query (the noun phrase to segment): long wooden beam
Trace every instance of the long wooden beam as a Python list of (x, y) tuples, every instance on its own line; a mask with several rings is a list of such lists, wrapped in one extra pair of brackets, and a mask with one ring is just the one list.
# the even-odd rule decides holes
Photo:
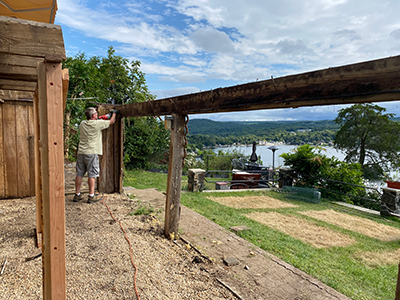
[(66, 299), (66, 280), (65, 257), (66, 252), (65, 231), (65, 202), (64, 171), (63, 124), (63, 89), (61, 63), (42, 63), (38, 64), (38, 108), (40, 128), (40, 154), (42, 189), (43, 217), (43, 255), (42, 259), (43, 265), (43, 300), (62, 300)]
[(38, 57), (43, 57), (48, 60), (57, 61), (61, 61), (66, 58), (61, 28), (59, 25), (30, 21), (2, 16), (0, 16), (0, 53)]
[(400, 56), (382, 59), (294, 75), (250, 83), (180, 96), (138, 103), (132, 103), (118, 107), (123, 117), (134, 116), (148, 116), (169, 115), (173, 113), (190, 114), (228, 112), (267, 109), (288, 108), (295, 108), (303, 106), (315, 106), (400, 100)]
[(34, 92), (36, 89), (37, 82), (30, 82), (17, 80), (7, 79), (0, 79), (0, 89), (3, 90), (10, 90), (21, 91)]

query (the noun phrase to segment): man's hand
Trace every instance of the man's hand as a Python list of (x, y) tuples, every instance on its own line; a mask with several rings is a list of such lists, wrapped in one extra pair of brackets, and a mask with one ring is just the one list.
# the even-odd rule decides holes
[(121, 112), (118, 110), (110, 110), (110, 113), (114, 114), (118, 114)]

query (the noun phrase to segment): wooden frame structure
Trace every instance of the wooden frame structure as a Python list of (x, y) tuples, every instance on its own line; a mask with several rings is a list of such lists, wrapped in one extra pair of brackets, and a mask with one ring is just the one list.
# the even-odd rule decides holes
[[(167, 193), (165, 219), (165, 236), (172, 238), (178, 235), (178, 228), (180, 209), (180, 187), (183, 156), (184, 135), (182, 132), (184, 115), (193, 114), (227, 112), (284, 108), (294, 108), (306, 106), (315, 106), (390, 101), (400, 100), (400, 56), (386, 58), (343, 66), (267, 80), (255, 82), (197, 93), (151, 101), (116, 106), (122, 117), (173, 115), (173, 131), (171, 132), (170, 161), (168, 176)], [(115, 106), (104, 105), (100, 107), (104, 113)], [(102, 149), (105, 156), (111, 155), (106, 149)], [(114, 191), (118, 190), (114, 186)]]
[[(61, 69), (61, 62), (66, 58), (61, 30), (59, 26), (4, 17), (0, 17), (0, 107), (4, 101), (27, 98), (33, 99), (35, 171), (35, 185), (38, 241), (43, 243), (43, 296), (45, 300), (66, 299), (65, 246), (65, 210), (63, 152), (63, 112), (65, 105), (68, 80), (68, 72)], [(184, 155), (184, 141), (187, 114), (211, 113), (324, 105), (392, 101), (400, 99), (400, 56), (378, 60), (274, 79), (159, 100), (117, 106), (123, 117), (173, 115), (173, 123), (171, 137), (165, 220), (165, 235), (170, 238), (177, 237), (179, 225), (182, 166)], [(120, 117), (117, 124), (104, 135), (103, 165), (99, 186), (100, 190), (109, 193), (122, 191), (123, 121)], [(11, 168), (0, 156), (0, 169)], [(98, 111), (107, 110), (112, 106), (102, 105)], [(0, 112), (3, 122), (5, 114), (1, 107)], [(4, 132), (4, 128), (0, 128), (0, 134)], [(0, 146), (4, 147), (0, 140)]]
[[(24, 124), (28, 122), (23, 119), (28, 116), (34, 132), (34, 157), (35, 165), (34, 172), (37, 222), (36, 227), (38, 244), (42, 246), (43, 260), (43, 299), (66, 299), (65, 244), (65, 206), (64, 183), (63, 138), (63, 119), (68, 83), (68, 70), (62, 70), (62, 62), (65, 58), (64, 43), (60, 26), (0, 16), (0, 95), (3, 95), (0, 107), (7, 101), (27, 99), (33, 102), (33, 108), (31, 113), (25, 114), (21, 113), (14, 122)], [(0, 166), (5, 170), (10, 170), (17, 167), (6, 160), (0, 158)], [(0, 109), (2, 125), (12, 111)], [(23, 142), (21, 147), (17, 155), (25, 155), (29, 150)]]

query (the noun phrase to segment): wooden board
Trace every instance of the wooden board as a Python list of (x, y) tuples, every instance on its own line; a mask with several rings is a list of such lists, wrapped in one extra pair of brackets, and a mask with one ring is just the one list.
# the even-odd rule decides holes
[(37, 67), (38, 62), (43, 62), (43, 58), (39, 57), (34, 57), (22, 55), (19, 55), (5, 54), (4, 53), (0, 55), (0, 64), (7, 65), (17, 66), (21, 66), (35, 68)]
[[(0, 199), (5, 197), (5, 180), (6, 176), (5, 171), (5, 157), (4, 148), (3, 129), (3, 121), (1, 121), (0, 124)], [(0, 102), (0, 120), (4, 120), (3, 111), (3, 106)]]
[(18, 197), (18, 188), (17, 184), (18, 180), (18, 170), (16, 134), (16, 106), (15, 102), (11, 103), (6, 103), (2, 104), (3, 108), (3, 134), (5, 161), (5, 193), (7, 197)]
[(106, 170), (105, 168), (106, 174), (105, 172), (106, 178), (106, 193), (110, 193), (110, 191), (114, 192), (114, 181), (113, 177), (114, 173), (114, 144), (113, 146), (114, 140), (114, 129), (112, 124), (107, 130), (106, 153), (106, 155), (104, 152), (104, 156), (106, 156)]
[(31, 196), (35, 195), (35, 152), (34, 131), (34, 126), (35, 128), (34, 122), (33, 109), (33, 105), (29, 105), (28, 107), (27, 105), (28, 113), (28, 134), (29, 156), (29, 189), (30, 191), (29, 196)]
[(28, 110), (26, 105), (16, 105), (16, 140), (17, 162), (17, 175), (18, 197), (22, 198), (30, 196), (30, 180), (29, 143), (29, 117)]
[(105, 169), (106, 171), (107, 165), (107, 149), (105, 145), (107, 144), (108, 136), (108, 131), (103, 129), (102, 134), (103, 155), (100, 156), (100, 175), (97, 181), (98, 191), (101, 193), (106, 193), (107, 191), (107, 175)]
[(63, 127), (63, 104), (62, 81), (61, 63), (40, 63), (38, 66), (38, 88), (41, 149), (41, 161), (43, 212), (43, 255), (42, 259), (43, 265), (43, 299), (66, 299), (66, 281), (65, 258), (66, 251), (65, 238), (65, 201), (64, 170)]
[(0, 64), (0, 78), (7, 79), (12, 79), (25, 81), (32, 82), (36, 82), (37, 80), (36, 67), (26, 67), (20, 66), (6, 65)]
[(1, 90), (0, 88), (0, 99), (4, 100), (5, 101), (33, 101), (33, 92), (22, 91), (8, 90)]
[(61, 27), (57, 25), (36, 22), (0, 16), (0, 53), (22, 55), (37, 57), (43, 57), (49, 60), (60, 62), (66, 58)]
[(43, 225), (43, 214), (42, 191), (42, 186), (41, 182), (42, 182), (41, 172), (40, 143), (40, 135), (39, 112), (39, 103), (37, 90), (34, 95), (33, 107), (34, 127), (34, 142), (35, 174), (35, 185), (36, 207), (36, 221), (37, 247), (42, 249)]

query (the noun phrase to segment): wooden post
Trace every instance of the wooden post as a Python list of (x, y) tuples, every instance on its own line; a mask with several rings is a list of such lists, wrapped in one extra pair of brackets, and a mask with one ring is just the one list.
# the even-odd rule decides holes
[(35, 161), (35, 184), (36, 206), (36, 229), (37, 247), (42, 249), (43, 222), (43, 208), (42, 199), (41, 170), (40, 147), (39, 145), (40, 141), (40, 135), (39, 112), (39, 106), (38, 91), (36, 91), (34, 95), (33, 102), (34, 127), (34, 153)]
[(64, 171), (63, 148), (63, 91), (61, 62), (46, 62), (38, 64), (38, 88), (39, 108), (40, 130), (40, 140), (42, 187), (43, 213), (43, 255), (42, 259), (43, 265), (43, 300), (61, 300), (66, 299), (65, 241), (65, 202)]
[(166, 204), (165, 213), (165, 229), (164, 233), (167, 238), (172, 239), (176, 238), (178, 235), (180, 212), (180, 206), (181, 184), (184, 150), (185, 115), (181, 114), (173, 114), (172, 128), (171, 132), (169, 164), (167, 186)]

